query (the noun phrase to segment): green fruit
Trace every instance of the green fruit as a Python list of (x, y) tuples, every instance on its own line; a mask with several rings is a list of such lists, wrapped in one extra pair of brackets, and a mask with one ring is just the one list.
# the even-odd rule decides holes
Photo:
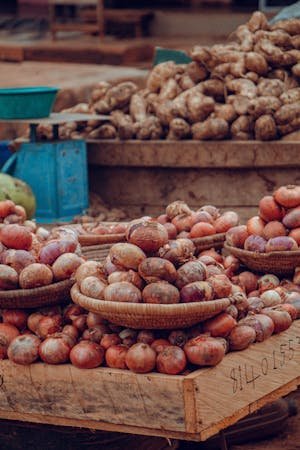
[(8, 199), (12, 200), (15, 204), (20, 205), (24, 207), (26, 211), (28, 220), (34, 216), (36, 208), (36, 202), (35, 197), (31, 189), (28, 184), (21, 180), (10, 176), (6, 174), (0, 173), (0, 201), (3, 200)]

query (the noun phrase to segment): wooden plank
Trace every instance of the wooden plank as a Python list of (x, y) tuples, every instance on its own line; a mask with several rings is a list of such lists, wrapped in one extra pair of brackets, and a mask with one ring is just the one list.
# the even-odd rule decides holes
[(185, 376), (169, 376), (155, 373), (140, 375), (127, 371), (100, 368), (87, 371), (77, 369), (69, 364), (58, 366), (49, 366), (42, 363), (37, 363), (30, 366), (18, 366), (8, 361), (0, 361), (0, 418), (7, 419), (105, 430), (147, 435), (171, 437), (188, 440), (204, 440), (265, 404), (295, 389), (300, 382), (299, 370), (300, 354), (300, 321), (296, 321), (286, 332), (273, 336), (265, 342), (255, 344), (243, 352), (234, 352), (227, 355), (219, 365), (213, 368), (203, 368)]
[(89, 141), (89, 163), (94, 165), (115, 166), (150, 167), (191, 168), (232, 168), (287, 167), (300, 167), (299, 151), (300, 142), (286, 142), (280, 141), (272, 142), (244, 141), (240, 142), (236, 141), (205, 142), (187, 141), (107, 141)]
[(1, 417), (5, 419), (5, 411), (21, 415), (30, 413), (34, 415), (49, 416), (88, 421), (106, 422), (117, 425), (126, 425), (134, 427), (145, 427), (158, 430), (163, 429), (170, 431), (185, 432), (184, 403), (182, 384), (183, 377), (168, 377), (159, 374), (143, 375), (137, 375), (127, 371), (114, 370), (103, 368), (86, 371), (80, 370), (70, 365), (65, 365), (57, 367), (39, 363), (24, 367), (18, 366), (8, 361), (0, 361), (0, 371), (2, 382), (0, 389), (0, 405)]
[(0, 45), (0, 59), (1, 61), (5, 61), (20, 62), (24, 60), (24, 52), (22, 47), (21, 46), (13, 45)]
[(246, 351), (228, 354), (216, 368), (205, 369), (190, 375), (193, 378), (196, 392), (196, 407), (199, 423), (198, 430), (203, 441), (221, 429), (225, 428), (239, 419), (267, 403), (295, 389), (300, 382), (299, 370), (300, 358), (300, 321), (298, 320), (285, 332), (273, 336), (264, 342), (251, 345)]

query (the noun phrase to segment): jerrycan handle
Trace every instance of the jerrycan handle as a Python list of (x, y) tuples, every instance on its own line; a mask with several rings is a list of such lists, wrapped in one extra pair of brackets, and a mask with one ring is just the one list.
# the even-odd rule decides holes
[(16, 162), (17, 157), (17, 153), (14, 153), (5, 163), (2, 167), (1, 170), (2, 173), (4, 173), (12, 175), (13, 173), (13, 168)]

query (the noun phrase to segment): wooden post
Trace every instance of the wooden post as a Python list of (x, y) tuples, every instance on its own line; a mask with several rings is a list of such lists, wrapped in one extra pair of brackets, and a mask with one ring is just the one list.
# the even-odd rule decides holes
[(56, 5), (53, 3), (49, 3), (48, 8), (49, 6), (49, 22), (52, 39), (53, 40), (55, 40), (56, 36), (55, 26), (56, 10), (55, 11)]

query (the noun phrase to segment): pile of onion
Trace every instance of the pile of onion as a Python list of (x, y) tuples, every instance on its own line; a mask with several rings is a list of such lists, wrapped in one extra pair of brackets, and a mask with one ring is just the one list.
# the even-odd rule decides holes
[(258, 215), (250, 218), (245, 225), (234, 227), (226, 233), (226, 242), (233, 247), (242, 248), (249, 251), (260, 253), (266, 253), (280, 251), (293, 251), (298, 250), (300, 243), (300, 185), (288, 185), (279, 187), (272, 195), (264, 196), (260, 201)]

